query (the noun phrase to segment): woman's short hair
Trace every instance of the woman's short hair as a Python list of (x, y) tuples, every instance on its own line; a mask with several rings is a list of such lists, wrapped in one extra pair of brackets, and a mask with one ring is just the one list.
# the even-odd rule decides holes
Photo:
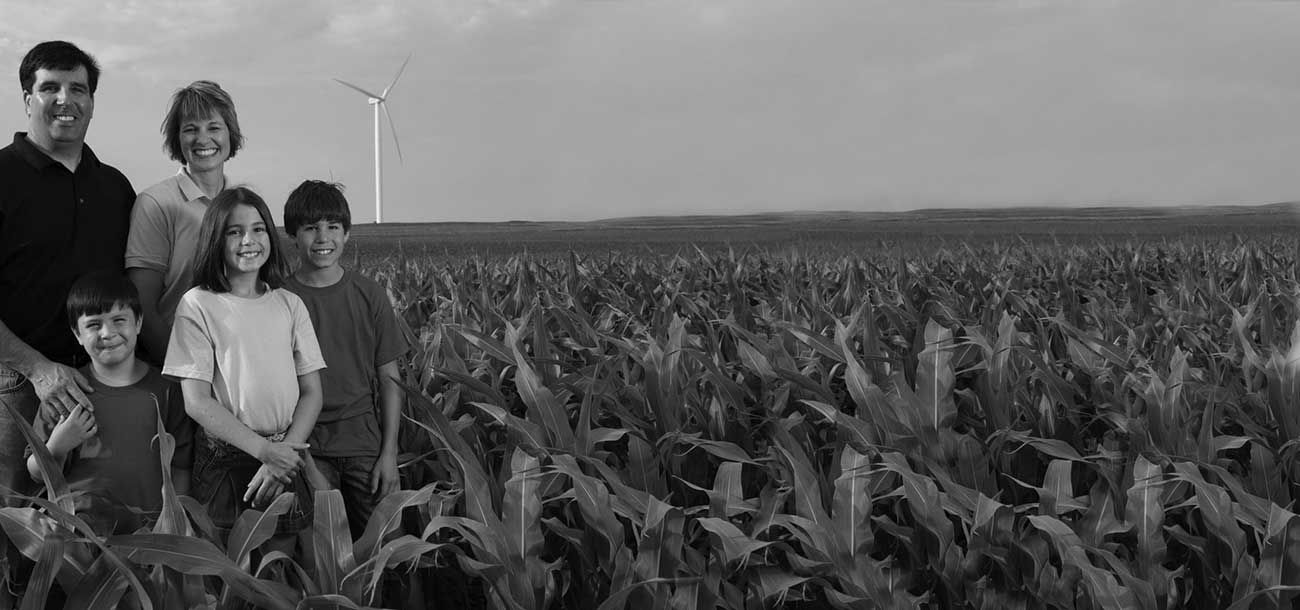
[(226, 124), (229, 135), (229, 158), (233, 158), (243, 145), (244, 138), (238, 122), (237, 114), (231, 96), (215, 82), (204, 80), (198, 80), (174, 93), (160, 129), (164, 139), (164, 149), (172, 160), (183, 163), (185, 159), (180, 142), (180, 128), (187, 119), (203, 120), (214, 115), (220, 115)]

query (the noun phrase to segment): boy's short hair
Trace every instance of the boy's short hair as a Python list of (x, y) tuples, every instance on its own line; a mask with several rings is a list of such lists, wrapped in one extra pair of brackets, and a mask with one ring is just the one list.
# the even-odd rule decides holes
[(39, 69), (71, 71), (82, 65), (86, 68), (90, 93), (93, 98), (96, 91), (101, 69), (94, 58), (70, 42), (62, 41), (47, 41), (38, 44), (27, 52), (20, 64), (19, 71), (20, 85), (23, 93), (30, 94), (35, 81), (35, 74)]
[(316, 180), (306, 180), (293, 190), (287, 198), (284, 211), (284, 224), (286, 232), (291, 236), (295, 236), (300, 227), (323, 220), (342, 223), (345, 231), (350, 231), (351, 225), (350, 209), (341, 184)]
[(180, 133), (183, 123), (190, 119), (203, 120), (214, 115), (219, 115), (225, 123), (229, 138), (229, 150), (228, 159), (233, 159), (244, 144), (244, 139), (232, 98), (219, 84), (206, 80), (198, 80), (176, 91), (172, 97), (160, 129), (164, 139), (163, 147), (173, 161), (184, 163), (185, 159), (180, 140)]
[(85, 315), (98, 315), (107, 313), (116, 307), (126, 307), (132, 310), (137, 318), (142, 317), (142, 309), (138, 291), (135, 286), (124, 274), (106, 271), (96, 271), (81, 276), (72, 284), (66, 302), (66, 308), (69, 326), (76, 330), (80, 318)]

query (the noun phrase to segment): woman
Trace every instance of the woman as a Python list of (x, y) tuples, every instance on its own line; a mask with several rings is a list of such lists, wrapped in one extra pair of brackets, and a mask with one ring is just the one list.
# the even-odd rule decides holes
[(161, 128), (165, 149), (170, 158), (183, 164), (177, 174), (150, 187), (139, 194), (133, 208), (125, 260), (128, 275), (139, 291), (143, 309), (143, 327), (140, 340), (146, 360), (160, 366), (165, 356), (176, 307), (182, 294), (192, 287), (192, 263), (202, 218), (209, 204), (227, 185), (224, 164), (242, 148), (243, 139), (232, 99), (217, 83), (200, 79), (174, 93)]

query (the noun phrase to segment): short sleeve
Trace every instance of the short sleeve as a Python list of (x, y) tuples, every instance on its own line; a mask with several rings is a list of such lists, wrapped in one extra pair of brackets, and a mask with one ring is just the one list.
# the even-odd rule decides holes
[(293, 353), (296, 375), (300, 376), (326, 368), (317, 337), (308, 312), (305, 305), (299, 296), (287, 290), (282, 289), (290, 309), (293, 327)]
[(202, 312), (195, 299), (193, 290), (184, 295), (178, 305), (163, 368), (163, 374), (176, 379), (194, 379), (211, 383), (215, 374), (215, 346)]
[(378, 282), (369, 282), (373, 296), (369, 300), (373, 309), (373, 323), (376, 334), (376, 351), (374, 356), (376, 367), (389, 363), (406, 354), (410, 348), (408, 340), (400, 326), (394, 309), (386, 293)]
[(162, 272), (166, 271), (173, 245), (165, 214), (161, 205), (153, 196), (147, 193), (142, 193), (136, 199), (131, 212), (130, 224), (125, 255), (125, 265), (127, 269), (140, 268)]
[(182, 392), (176, 383), (168, 381), (166, 387), (166, 409), (163, 419), (165, 428), (173, 437), (175, 441), (175, 449), (172, 460), (172, 467), (184, 470), (192, 470), (193, 456), (193, 447), (195, 424), (186, 412)]

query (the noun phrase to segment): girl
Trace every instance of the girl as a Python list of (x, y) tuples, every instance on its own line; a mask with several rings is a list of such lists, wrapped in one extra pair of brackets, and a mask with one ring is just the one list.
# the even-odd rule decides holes
[(312, 494), (304, 474), (308, 438), (323, 404), (318, 373), (325, 366), (307, 310), (299, 297), (281, 288), (286, 269), (273, 219), (263, 199), (247, 188), (238, 187), (220, 192), (203, 215), (193, 269), (195, 285), (179, 300), (165, 360), (164, 373), (180, 380), (187, 412), (204, 432), (196, 438), (192, 485), (195, 497), (205, 504), (222, 537), (227, 536), (241, 510), (252, 507), (263, 508), (285, 490), (295, 492), (295, 506), (278, 521), (276, 535), (294, 534), (309, 525), (312, 514)]

